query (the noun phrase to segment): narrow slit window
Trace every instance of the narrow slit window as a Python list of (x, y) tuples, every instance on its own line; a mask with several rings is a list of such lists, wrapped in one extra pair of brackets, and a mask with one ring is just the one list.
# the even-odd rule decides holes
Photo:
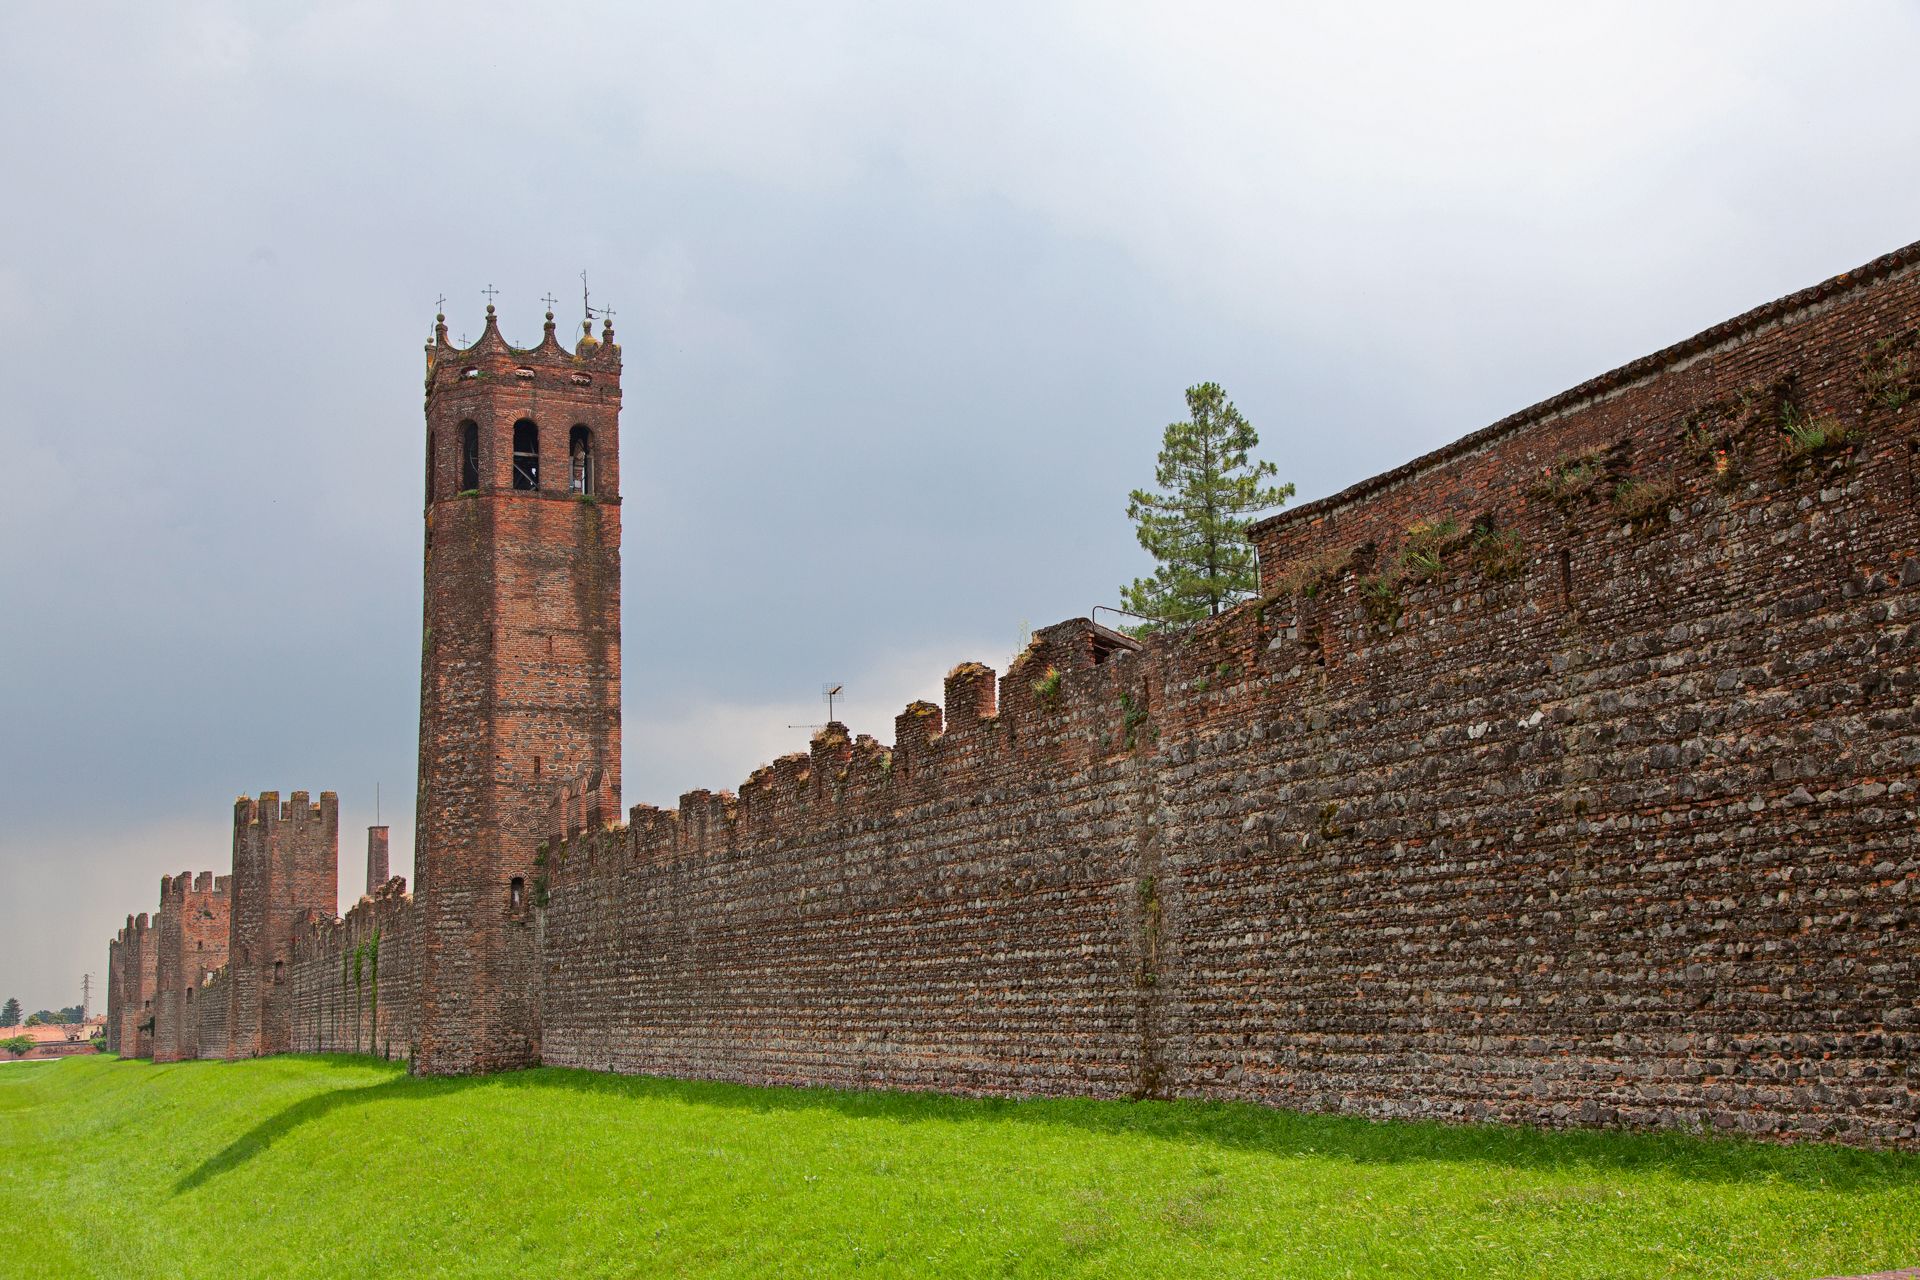
[(462, 437), (461, 452), (461, 475), (460, 488), (462, 492), (479, 489), (480, 480), (478, 428), (475, 422), (468, 420), (461, 424)]
[(577, 424), (571, 429), (569, 446), (570, 460), (570, 488), (572, 492), (589, 496), (595, 493), (594, 461), (591, 429), (583, 424)]
[(425, 499), (428, 504), (435, 500), (435, 440), (434, 433), (430, 431), (428, 435), (426, 459), (425, 482)]
[(538, 428), (532, 420), (522, 419), (515, 423), (513, 438), (513, 489), (532, 491), (539, 489), (539, 457)]
[(518, 911), (524, 907), (525, 883), (523, 877), (513, 877), (510, 882), (510, 909)]
[(280, 985), (284, 983), (284, 971), (285, 965), (283, 960), (276, 960), (274, 963), (273, 974), (273, 981), (275, 985)]

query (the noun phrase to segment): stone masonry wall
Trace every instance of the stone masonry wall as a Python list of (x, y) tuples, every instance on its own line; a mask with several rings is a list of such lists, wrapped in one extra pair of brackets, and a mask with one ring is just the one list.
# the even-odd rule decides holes
[(1138, 652), (1084, 622), (1047, 629), (1002, 679), (971, 663), (949, 677), (946, 710), (908, 708), (892, 751), (834, 728), (730, 795), (689, 794), (675, 813), (635, 808), (629, 826), (575, 836), (547, 853), (534, 924), (542, 939), (546, 1062), (737, 1080), (1009, 1093), (1169, 1094), (1381, 1115), (1681, 1127), (1910, 1145), (1920, 1134), (1915, 910), (1920, 732), (1913, 656), (1920, 644), (1919, 246), (1702, 334), (1403, 468), (1259, 527), (1264, 597), (1205, 627)]
[[(996, 716), (993, 673), (970, 663), (949, 678), (946, 710), (915, 703), (899, 719), (891, 753), (834, 725), (814, 741), (811, 756), (789, 756), (752, 777), (737, 797), (690, 793), (673, 813), (635, 808), (631, 826), (572, 845), (556, 856), (544, 940), (545, 1062), (603, 1069), (778, 1083), (992, 1092), (1125, 1093), (1137, 1088), (1143, 1028), (1137, 982), (1143, 964), (1133, 920), (1141, 811), (1138, 762), (1124, 757), (1107, 709), (1134, 681), (1126, 648), (1095, 668), (1087, 629), (1067, 624), (1036, 645), (1022, 671), (1074, 665), (1077, 695), (1021, 723), (1021, 750), (1006, 749), (1011, 716)], [(1095, 733), (1117, 744), (1103, 759), (1048, 769)]]
[(411, 1058), (417, 1038), (415, 1015), (418, 967), (417, 912), (402, 878), (394, 877), (351, 909), (343, 919), (311, 917), (294, 938), (289, 978), (292, 1049), (297, 1052), (365, 1053), (391, 1059)]
[(206, 978), (199, 993), (195, 998), (195, 1019), (198, 1037), (198, 1058), (225, 1059), (232, 1056), (229, 1028), (231, 970), (223, 967)]

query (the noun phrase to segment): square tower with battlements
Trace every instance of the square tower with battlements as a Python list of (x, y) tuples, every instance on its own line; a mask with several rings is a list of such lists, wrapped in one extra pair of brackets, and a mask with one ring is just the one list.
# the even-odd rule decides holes
[(596, 822), (618, 817), (620, 768), (619, 425), (621, 360), (609, 322), (597, 340), (588, 326), (571, 352), (557, 340), (551, 311), (539, 346), (522, 350), (505, 343), (489, 304), (484, 332), (471, 348), (450, 345), (443, 315), (427, 350), (424, 599), (415, 889), (421, 920), (421, 981), (415, 1068), (426, 1073), (467, 1073), (531, 1065), (539, 1061), (540, 1033), (533, 926), (537, 847), (549, 831), (554, 797), (564, 789), (587, 792)]

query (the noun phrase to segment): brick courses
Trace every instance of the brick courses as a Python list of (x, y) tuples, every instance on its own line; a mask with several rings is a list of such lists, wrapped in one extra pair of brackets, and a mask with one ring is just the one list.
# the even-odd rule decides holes
[[(729, 793), (688, 792), (675, 810), (618, 810), (618, 352), (610, 341), (516, 352), (489, 326), (473, 349), (429, 349), (429, 480), (417, 895), (390, 880), (337, 921), (330, 889), (271, 919), (244, 910), (266, 838), (236, 820), (232, 939), (288, 957), (285, 998), (262, 1003), (259, 960), (214, 974), (199, 1005), (199, 1044), (243, 1057), (250, 1021), (286, 1027), (275, 1047), (410, 1055), (425, 1072), (489, 1070), (531, 1062), (739, 1081), (984, 1093), (1229, 1098), (1377, 1116), (1684, 1128), (1912, 1146), (1920, 1110), (1910, 1070), (1920, 1039), (1913, 894), (1920, 867), (1920, 724), (1913, 654), (1920, 645), (1920, 245), (1610, 373), (1396, 470), (1258, 525), (1262, 597), (1183, 636), (1141, 643), (1081, 620), (1043, 629), (1003, 676), (975, 662), (949, 672), (942, 706), (916, 702), (897, 717), (892, 748), (836, 724)], [(544, 467), (572, 422), (589, 423), (605, 456), (597, 503), (511, 488), (512, 425), (537, 420)], [(109, 1035), (127, 1039), (143, 993), (144, 916), (110, 946)], [(461, 422), (477, 424), (476, 493), (461, 490)]]
[[(961, 671), (960, 715), (910, 708), (894, 749), (787, 758), (730, 797), (692, 793), (672, 814), (636, 808), (628, 827), (558, 847), (545, 929), (547, 1062), (728, 1079), (1021, 1093), (1174, 1094), (1393, 1116), (1708, 1128), (1773, 1136), (1911, 1144), (1920, 1112), (1907, 1072), (1916, 1048), (1914, 787), (1920, 763), (1913, 655), (1920, 638), (1920, 532), (1915, 516), (1916, 408), (1886, 388), (1887, 352), (1908, 349), (1920, 312), (1913, 249), (1569, 393), (1413, 465), (1260, 526), (1265, 597), (1183, 638), (1093, 664), (1060, 659), (1057, 627), (1001, 681), (994, 715), (981, 668)], [(1858, 438), (1818, 456), (1794, 456), (1786, 429), (1832, 416)]]
[[(503, 1069), (538, 1062), (541, 1042), (531, 901), (535, 851), (563, 785), (586, 793), (593, 811), (612, 821), (619, 813), (619, 351), (609, 325), (598, 342), (587, 333), (572, 353), (559, 344), (550, 312), (540, 346), (520, 351), (503, 341), (491, 306), (484, 331), (472, 348), (451, 348), (442, 316), (428, 354), (426, 411), (428, 460), (416, 872), (421, 970), (416, 1067), (430, 1073)], [(539, 467), (534, 488), (515, 487), (515, 447), (522, 422), (537, 436)], [(569, 466), (570, 441), (580, 430), (589, 433), (593, 459), (590, 480), (576, 491)], [(469, 430), (478, 449), (470, 473), (464, 454)]]
[(309, 803), (308, 793), (296, 790), (284, 805), (271, 790), (255, 800), (242, 796), (235, 803), (231, 900), (230, 979), (227, 985), (229, 1051), (221, 1056), (243, 1058), (290, 1050), (292, 1042), (287, 970), (296, 929), (311, 910), (331, 919), (338, 907), (338, 802), (334, 792), (322, 792), (317, 803)]
[(201, 988), (206, 977), (226, 964), (229, 935), (230, 877), (202, 871), (197, 877), (184, 873), (161, 880), (161, 906), (156, 918), (153, 1061), (165, 1062), (200, 1056), (200, 1037), (196, 1001), (203, 999)]

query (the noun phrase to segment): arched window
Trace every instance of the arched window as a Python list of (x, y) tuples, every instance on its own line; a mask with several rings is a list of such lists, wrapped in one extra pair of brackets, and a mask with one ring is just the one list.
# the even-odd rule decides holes
[(477, 424), (470, 420), (462, 421), (460, 491), (478, 490), (480, 484), (479, 443)]
[(523, 877), (513, 877), (510, 882), (510, 909), (516, 911), (522, 909), (524, 905), (524, 897), (525, 883)]
[(425, 501), (430, 504), (435, 498), (435, 438), (434, 433), (430, 431), (428, 437), (426, 459), (425, 484)]
[(513, 480), (512, 487), (516, 490), (537, 490), (539, 486), (539, 459), (538, 428), (532, 420), (522, 419), (515, 423), (513, 438)]
[(592, 495), (595, 491), (595, 480), (591, 430), (583, 424), (577, 424), (571, 429), (569, 446), (570, 462), (570, 488), (573, 493)]

